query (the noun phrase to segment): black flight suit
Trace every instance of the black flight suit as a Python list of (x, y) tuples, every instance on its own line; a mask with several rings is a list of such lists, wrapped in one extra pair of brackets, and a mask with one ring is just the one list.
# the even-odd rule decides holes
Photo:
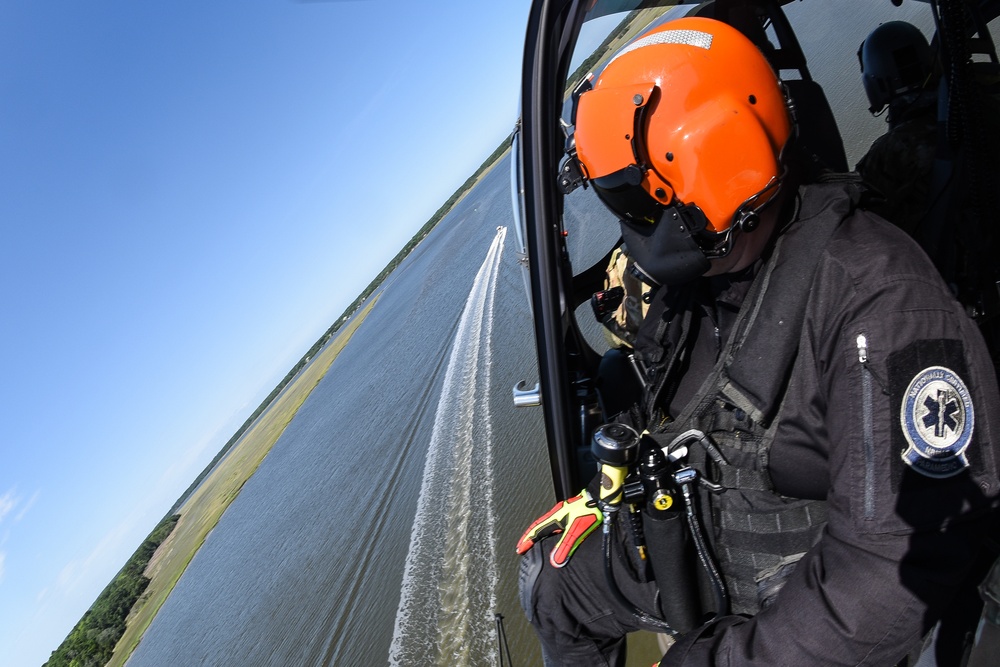
[[(858, 210), (838, 226), (819, 257), (771, 457), (769, 471), (778, 495), (827, 501), (828, 521), (815, 545), (801, 558), (772, 604), (754, 615), (725, 615), (681, 637), (661, 665), (874, 665), (893, 666), (914, 649), (943, 615), (947, 621), (966, 608), (976, 619), (975, 591), (990, 557), (983, 544), (993, 530), (1000, 487), (1000, 399), (993, 367), (979, 331), (952, 296), (923, 252), (905, 233), (873, 215)], [(522, 606), (539, 635), (548, 665), (624, 665), (624, 634), (644, 627), (612, 599), (604, 582), (600, 535), (585, 539), (564, 569), (554, 569), (545, 562), (554, 539), (542, 540), (522, 561)], [(691, 307), (696, 333), (684, 374), (664, 409), (674, 415), (692, 396), (722, 347), (754, 275), (750, 273), (701, 280)], [(614, 570), (620, 589), (639, 607), (649, 612), (657, 607), (655, 582), (648, 581), (624, 532)], [(928, 451), (929, 445), (957, 455), (938, 468), (913, 450)], [(655, 303), (642, 328), (658, 326)], [(800, 202), (813, 196), (809, 185), (799, 190)]]

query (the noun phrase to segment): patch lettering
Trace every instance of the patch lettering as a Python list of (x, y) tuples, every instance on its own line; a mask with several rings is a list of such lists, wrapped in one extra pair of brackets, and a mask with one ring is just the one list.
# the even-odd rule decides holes
[(954, 371), (942, 366), (932, 366), (923, 370), (912, 379), (903, 397), (900, 413), (900, 421), (903, 433), (909, 446), (902, 452), (902, 461), (918, 472), (931, 478), (948, 478), (970, 466), (965, 452), (971, 442), (974, 426), (974, 410), (970, 394), (963, 380)]

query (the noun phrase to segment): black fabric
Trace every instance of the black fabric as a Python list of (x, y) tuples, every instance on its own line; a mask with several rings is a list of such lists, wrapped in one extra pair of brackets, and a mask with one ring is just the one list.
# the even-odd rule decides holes
[[(704, 654), (704, 649), (712, 638), (723, 633), (728, 629), (743, 623), (746, 619), (734, 616), (729, 616), (711, 621), (685, 636), (670, 649), (661, 661), (659, 667), (680, 667), (691, 664), (690, 658), (693, 651), (697, 654)], [(724, 662), (715, 660), (715, 656), (710, 656), (711, 663), (699, 656), (698, 662), (704, 664), (725, 664)]]
[(692, 285), (670, 290), (658, 291), (636, 338), (636, 352), (648, 370), (648, 386), (643, 399), (643, 428), (654, 427), (666, 418), (662, 407), (670, 405), (677, 390), (680, 377), (686, 374), (690, 351), (689, 344), (694, 312), (691, 306), (694, 295)]
[[(805, 552), (818, 538), (826, 514), (818, 506), (805, 513), (801, 504), (775, 497), (767, 465), (772, 434), (768, 427), (780, 407), (796, 352), (818, 258), (833, 233), (853, 209), (860, 195), (852, 182), (813, 185), (801, 199), (798, 219), (783, 231), (743, 299), (737, 316), (723, 332), (719, 327), (722, 318), (716, 315), (713, 335), (700, 332), (706, 318), (677, 318), (671, 328), (686, 328), (682, 334), (657, 326), (664, 336), (676, 341), (690, 335), (700, 342), (714, 337), (716, 346), (727, 340), (711, 373), (688, 373), (695, 378), (703, 378), (700, 388), (674, 420), (659, 427), (661, 444), (669, 443), (676, 435), (694, 426), (716, 443), (725, 461), (712, 463), (699, 450), (692, 453), (690, 464), (714, 483), (729, 490), (721, 495), (702, 493), (702, 504), (713, 511), (714, 527), (710, 534), (720, 565), (729, 576), (730, 607), (738, 613), (756, 613), (762, 603), (753, 580), (760, 571), (773, 567), (789, 556)], [(761, 526), (781, 526), (763, 539), (752, 527), (744, 531), (725, 524), (726, 517), (747, 516)], [(817, 519), (802, 526), (799, 515)], [(712, 279), (701, 283), (711, 289)], [(705, 346), (695, 344), (695, 351)]]
[(675, 381), (676, 389), (671, 395), (659, 397), (660, 401), (670, 415), (678, 415), (701, 388), (703, 382), (718, 362), (724, 344), (723, 333), (732, 331), (742, 303), (753, 282), (756, 266), (737, 273), (710, 277), (699, 283), (696, 289), (692, 289), (690, 334), (691, 340), (683, 369), (679, 369), (680, 377)]
[(989, 667), (996, 664), (997, 657), (1000, 656), (1000, 560), (995, 560), (979, 588), (984, 606), (967, 667)]
[[(987, 350), (976, 328), (915, 243), (890, 223), (857, 211), (838, 226), (817, 259), (786, 390), (772, 422), (762, 430), (749, 411), (712, 395), (698, 407), (710, 436), (730, 466), (768, 472), (776, 493), (748, 490), (726, 491), (734, 499), (721, 506), (703, 489), (701, 515), (714, 539), (712, 547), (725, 561), (727, 582), (745, 599), (759, 597), (761, 610), (751, 617), (730, 615), (686, 636), (666, 656), (668, 665), (749, 667), (759, 665), (893, 665), (910, 652), (970, 586), (1000, 494), (1000, 396)], [(938, 341), (937, 346), (920, 343), (919, 365), (947, 365), (962, 376), (975, 407), (975, 446), (969, 448), (969, 469), (948, 479), (931, 479), (907, 467), (894, 488), (900, 450), (892, 431), (899, 428), (900, 398), (890, 394), (909, 370), (891, 371), (917, 341)], [(575, 628), (577, 633), (560, 634), (565, 655), (572, 655), (574, 641), (589, 642), (597, 653), (571, 664), (598, 664), (623, 646), (613, 636), (614, 624), (607, 616), (581, 618), (572, 581), (584, 587), (595, 566), (588, 554), (600, 550), (599, 541), (588, 539), (559, 575), (538, 577), (536, 599), (545, 599), (545, 621), (537, 604), (535, 626), (551, 638), (552, 628)], [(646, 321), (648, 341), (661, 333), (669, 348), (657, 363), (677, 369), (699, 367), (678, 350), (714, 349), (712, 319), (699, 318), (698, 335), (684, 343), (684, 330), (673, 326), (691, 312), (702, 285), (689, 286), (686, 302), (675, 292), (657, 296), (674, 317)], [(817, 538), (796, 562), (796, 553), (774, 558), (797, 544), (773, 544), (767, 533), (754, 528), (763, 517), (794, 517), (804, 507), (826, 511), (825, 516), (809, 516), (799, 537)], [(695, 446), (691, 455), (708, 475), (717, 475), (703, 447)], [(661, 424), (667, 432), (690, 428), (683, 411)], [(719, 527), (744, 514), (749, 531)], [(603, 631), (597, 644), (584, 638), (597, 620)], [(803, 215), (816, 189), (803, 189)], [(742, 549), (739, 539), (763, 541)], [(665, 392), (676, 381), (659, 377)], [(771, 533), (778, 542), (794, 530)], [(951, 348), (940, 341), (961, 341), (961, 348)], [(653, 597), (644, 583), (640, 587), (649, 603)], [(657, 356), (651, 348), (643, 352), (647, 360)], [(622, 633), (630, 623), (616, 620)]]
[(529, 622), (534, 622), (534, 608), (533, 595), (538, 577), (545, 566), (545, 559), (540, 549), (530, 549), (521, 560), (519, 572), (519, 598), (520, 604)]
[[(548, 557), (557, 540), (551, 537), (536, 543), (523, 558), (534, 563), (544, 563), (535, 578), (523, 577), (520, 581), (522, 604), (526, 603), (525, 610), (541, 641), (546, 667), (575, 667), (586, 665), (624, 667), (626, 658), (625, 635), (630, 632), (653, 629), (641, 624), (617, 602), (607, 587), (602, 550), (602, 533), (597, 531), (580, 545), (565, 567), (558, 569), (548, 565)], [(613, 567), (617, 584), (623, 595), (644, 611), (658, 613), (658, 589), (656, 583), (640, 576), (635, 546), (625, 528), (616, 531)]]
[(827, 184), (810, 187), (809, 197), (803, 197), (798, 222), (782, 234), (766, 272), (755, 284), (755, 288), (765, 292), (777, 289), (778, 297), (760, 299), (758, 308), (743, 321), (748, 331), (737, 331), (734, 335), (742, 339), (726, 371), (733, 388), (747, 396), (757, 411), (758, 418), (767, 423), (774, 417), (786, 383), (789, 369), (797, 353), (797, 345), (819, 255), (842, 220), (850, 214), (860, 197), (859, 191), (853, 185)]
[(636, 266), (647, 281), (655, 285), (675, 286), (687, 283), (704, 274), (710, 267), (709, 260), (693, 237), (706, 226), (704, 216), (698, 221), (684, 207), (673, 206), (659, 212), (659, 221), (653, 224), (646, 222), (631, 222), (623, 219), (621, 225), (622, 237)]

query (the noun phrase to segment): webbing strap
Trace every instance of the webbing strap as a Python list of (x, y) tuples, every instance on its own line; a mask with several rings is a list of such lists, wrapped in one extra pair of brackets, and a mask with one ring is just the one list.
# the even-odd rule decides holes
[(791, 366), (797, 354), (797, 345), (814, 274), (821, 252), (840, 223), (849, 215), (860, 195), (855, 184), (837, 182), (810, 185), (800, 193), (801, 207), (798, 217), (779, 237), (772, 252), (743, 302), (725, 350), (695, 396), (665, 430), (676, 434), (698, 423), (715, 408), (717, 397), (720, 393), (732, 404), (744, 411), (756, 423), (768, 425), (777, 412)]
[(814, 502), (809, 502), (797, 507), (782, 507), (780, 513), (748, 513), (744, 511), (719, 511), (717, 520), (721, 529), (748, 533), (752, 535), (802, 531), (826, 522), (828, 514), (824, 503)]
[(773, 487), (769, 475), (764, 471), (751, 470), (729, 466), (724, 466), (719, 468), (719, 475), (715, 482), (728, 489), (737, 489), (761, 491), (770, 491)]
[(722, 393), (755, 420), (767, 424), (775, 415), (792, 364), (797, 354), (797, 343), (805, 316), (806, 307), (819, 257), (837, 227), (852, 211), (861, 193), (852, 184), (832, 183), (810, 186), (811, 197), (804, 197), (798, 224), (794, 224), (780, 237), (767, 271), (754, 283), (750, 308), (741, 313), (742, 325), (733, 335), (721, 385)]
[(672, 423), (666, 423), (654, 438), (661, 447), (689, 429), (700, 429), (710, 438), (723, 457), (707, 456), (703, 446), (689, 446), (688, 464), (725, 490), (717, 495), (703, 488), (699, 495), (704, 507), (710, 508), (712, 545), (724, 574), (734, 612), (755, 614), (760, 604), (755, 580), (760, 573), (780, 565), (789, 555), (807, 552), (818, 537), (827, 518), (825, 502), (792, 500), (775, 495), (767, 469), (768, 453), (778, 426), (782, 401), (796, 356), (815, 271), (822, 253), (838, 226), (854, 209), (862, 193), (853, 181), (810, 185), (800, 192), (801, 208), (796, 220), (779, 237), (742, 304), (723, 353), (701, 387)]

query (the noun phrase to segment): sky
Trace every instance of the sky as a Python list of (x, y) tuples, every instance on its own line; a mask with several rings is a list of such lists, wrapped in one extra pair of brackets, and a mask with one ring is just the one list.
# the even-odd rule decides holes
[(252, 411), (406, 242), (502, 141), (514, 126), (528, 0), (405, 2), (401, 0), (227, 0), (5, 0), (0, 6), (0, 356), (4, 374), (0, 400), (0, 666), (41, 666), (139, 544)]

